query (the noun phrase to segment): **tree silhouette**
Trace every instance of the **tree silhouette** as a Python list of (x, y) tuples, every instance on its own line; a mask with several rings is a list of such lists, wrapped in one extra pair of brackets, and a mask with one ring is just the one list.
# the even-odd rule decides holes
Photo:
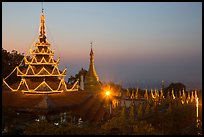
[[(23, 61), (24, 55), (24, 53), (19, 53), (18, 51), (14, 50), (13, 50), (10, 52), (9, 52), (6, 50), (2, 48), (2, 77), (5, 78), (14, 70), (16, 66), (19, 66), (21, 68), (25, 67), (25, 62)], [(16, 72), (15, 70), (14, 74), (10, 75), (6, 80), (6, 82), (10, 85), (20, 80), (22, 78), (18, 77), (17, 76), (15, 72)], [(26, 56), (27, 60), (30, 60), (30, 56)]]

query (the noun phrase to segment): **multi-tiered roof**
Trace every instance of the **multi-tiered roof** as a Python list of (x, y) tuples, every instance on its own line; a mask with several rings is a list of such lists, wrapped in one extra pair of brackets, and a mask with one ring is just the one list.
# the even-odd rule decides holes
[(30, 53), (33, 57), (29, 61), (25, 56), (23, 60), (25, 63), (26, 67), (24, 68), (16, 67), (17, 72), (17, 76), (18, 76), (22, 77), (20, 81), (14, 84), (10, 85), (7, 84), (5, 80), (4, 79), (4, 83), (10, 90), (15, 91), (21, 91), (31, 93), (53, 93), (67, 91), (74, 91), (78, 90), (78, 81), (73, 85), (68, 84), (64, 79), (66, 75), (66, 68), (62, 71), (60, 71), (58, 67), (60, 60), (60, 59), (56, 60), (55, 61), (53, 57), (54, 55), (54, 51), (50, 49), (50, 44), (47, 39), (45, 31), (45, 17), (42, 9), (42, 11), (40, 23), (40, 30), (38, 40), (35, 44), (35, 48), (34, 50), (30, 49)]

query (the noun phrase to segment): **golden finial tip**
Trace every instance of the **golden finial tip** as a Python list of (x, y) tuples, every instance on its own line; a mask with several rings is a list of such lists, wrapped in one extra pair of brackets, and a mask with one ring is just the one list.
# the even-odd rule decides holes
[(92, 49), (92, 40), (90, 44), (91, 46)]

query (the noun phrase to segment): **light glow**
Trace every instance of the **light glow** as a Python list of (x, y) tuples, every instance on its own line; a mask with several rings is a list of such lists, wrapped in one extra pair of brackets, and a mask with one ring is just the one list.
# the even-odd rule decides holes
[(108, 90), (105, 92), (106, 96), (109, 96), (110, 95), (110, 91)]
[(198, 119), (198, 108), (199, 102), (197, 97), (196, 100), (196, 115)]
[(172, 95), (173, 99), (175, 99), (174, 90), (172, 88)]

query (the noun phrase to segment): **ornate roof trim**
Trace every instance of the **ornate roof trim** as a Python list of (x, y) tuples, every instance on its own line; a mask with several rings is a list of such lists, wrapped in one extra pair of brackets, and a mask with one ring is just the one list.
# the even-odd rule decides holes
[[(28, 72), (31, 70), (31, 72), (32, 74), (31, 75), (35, 75), (35, 73), (31, 65), (29, 64), (27, 69), (25, 75), (28, 75)], [(29, 75), (30, 75), (30, 74)]]
[[(62, 90), (66, 90), (67, 92), (67, 86), (64, 80), (64, 78), (62, 78), (57, 89), (57, 90), (61, 90), (60, 89)], [(64, 89), (61, 89), (62, 87), (63, 85), (64, 87)]]
[(42, 87), (40, 86), (46, 86), (41, 88), (45, 88), (46, 87), (50, 89), (50, 91), (54, 91), (53, 90), (46, 82), (47, 81), (43, 81), (42, 83), (37, 86), (34, 90), (34, 91), (38, 91), (36, 90)]

